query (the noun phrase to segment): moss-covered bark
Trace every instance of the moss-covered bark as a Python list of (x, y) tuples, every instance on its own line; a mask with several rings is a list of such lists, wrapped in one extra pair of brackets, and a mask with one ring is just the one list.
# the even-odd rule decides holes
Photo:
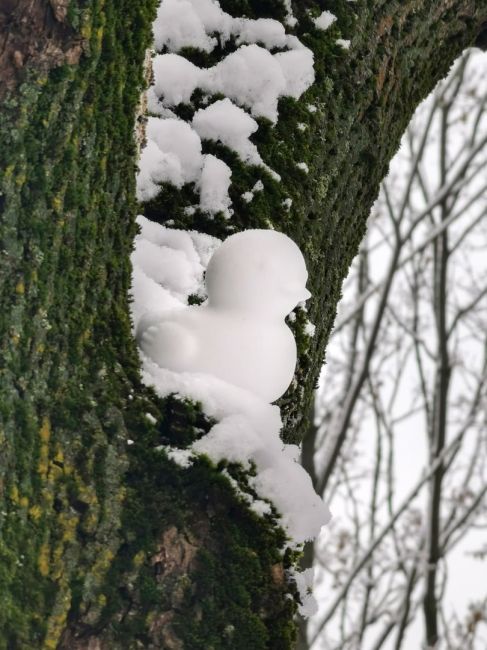
[[(174, 399), (160, 400), (140, 384), (137, 358), (128, 317), (129, 256), (135, 228), (133, 121), (142, 85), (142, 65), (156, 0), (72, 0), (59, 18), (65, 27), (55, 30), (57, 52), (70, 52), (73, 42), (83, 47), (79, 60), (28, 57), (16, 67), (1, 105), (0, 140), (1, 189), (0, 200), (0, 650), (20, 648), (288, 648), (292, 646), (294, 601), (289, 599), (285, 568), (292, 558), (280, 555), (285, 536), (271, 518), (260, 520), (241, 503), (221, 471), (202, 460), (185, 471), (171, 463), (157, 447), (168, 442), (184, 447), (211, 427), (196, 405)], [(283, 177), (280, 185), (266, 177), (266, 189), (247, 205), (239, 197), (263, 172), (240, 165), (227, 151), (219, 151), (233, 170), (231, 193), (236, 212), (232, 222), (236, 228), (273, 226), (292, 235), (307, 256), (313, 293), (309, 314), (318, 331), (312, 340), (303, 334), (304, 315), (298, 315), (296, 330), (301, 356), (295, 385), (282, 400), (287, 440), (298, 440), (339, 298), (341, 283), (362, 236), (371, 203), (414, 107), (446, 72), (456, 56), (479, 35), (487, 16), (487, 0), (326, 2), (339, 21), (326, 32), (316, 32), (310, 19), (324, 8), (317, 0), (295, 2), (299, 38), (315, 52), (317, 82), (299, 102), (287, 99), (280, 103), (280, 121), (274, 129), (262, 120), (256, 139), (266, 161)], [(223, 236), (229, 233), (225, 222), (185, 216), (182, 209), (193, 197), (167, 189), (146, 208), (147, 216)], [(222, 8), (236, 15), (284, 17), (281, 0), (222, 0)], [(334, 43), (339, 36), (353, 41), (349, 52)], [(236, 466), (227, 469), (239, 481), (247, 480)], [(293, 163), (304, 161), (310, 166), (306, 176)], [(294, 200), (290, 212), (281, 203), (287, 196)], [(53, 11), (66, 3), (50, 2)]]

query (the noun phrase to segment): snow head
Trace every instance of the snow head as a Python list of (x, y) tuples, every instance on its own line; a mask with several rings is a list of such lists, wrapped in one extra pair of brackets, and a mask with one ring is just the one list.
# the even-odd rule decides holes
[(293, 334), (284, 321), (285, 316), (300, 302), (310, 297), (306, 288), (307, 272), (303, 256), (295, 243), (283, 233), (267, 230), (249, 230), (230, 236), (214, 253), (207, 268), (206, 279), (208, 302), (202, 306), (194, 306), (175, 311), (151, 312), (141, 319), (137, 331), (139, 344), (144, 353), (159, 366), (175, 372), (204, 373), (249, 391), (267, 402), (272, 402), (284, 393), (292, 380), (296, 362), (296, 347)]
[(311, 295), (305, 286), (308, 276), (304, 259), (298, 246), (288, 237), (282, 233), (270, 230), (247, 230), (229, 237), (213, 255), (208, 266), (206, 274), (206, 284), (210, 307), (244, 311), (262, 316), (283, 318), (288, 315), (298, 303), (308, 299)]

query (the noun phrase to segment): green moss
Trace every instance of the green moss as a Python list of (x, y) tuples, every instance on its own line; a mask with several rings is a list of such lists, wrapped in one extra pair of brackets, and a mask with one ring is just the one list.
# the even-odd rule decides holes
[[(20, 89), (3, 103), (0, 131), (0, 206), (2, 213), (0, 236), (3, 254), (0, 260), (2, 317), (0, 324), (0, 406), (3, 447), (0, 462), (0, 537), (2, 541), (0, 565), (0, 648), (56, 648), (69, 614), (72, 584), (83, 582), (87, 595), (103, 577), (117, 547), (123, 489), (125, 432), (120, 411), (121, 395), (129, 390), (127, 376), (138, 377), (138, 361), (131, 338), (126, 298), (130, 272), (127, 255), (135, 229), (133, 218), (134, 154), (132, 117), (142, 86), (141, 62), (149, 39), (155, 2), (138, 4), (91, 1), (80, 6), (71, 2), (68, 19), (90, 42), (79, 66), (61, 66), (42, 79), (31, 72)], [(107, 393), (101, 375), (118, 374), (114, 360), (123, 354), (127, 364)]]
[[(282, 573), (296, 558), (280, 556), (286, 540), (274, 514), (258, 519), (222, 473), (223, 468), (248, 492), (248, 475), (240, 466), (216, 467), (203, 458), (186, 470), (172, 464), (157, 447), (171, 443), (185, 449), (212, 426), (197, 404), (172, 397), (160, 401), (141, 383), (128, 310), (129, 259), (135, 227), (133, 118), (142, 85), (142, 64), (156, 1), (92, 0), (69, 4), (69, 20), (87, 42), (80, 65), (59, 67), (46, 76), (28, 75), (23, 86), (3, 103), (0, 125), (0, 303), (0, 620), (0, 649), (69, 647), (67, 632), (101, 639), (111, 649), (153, 644), (159, 622), (170, 613), (168, 628), (190, 648), (292, 648), (295, 592)], [(283, 98), (276, 127), (261, 119), (254, 139), (266, 162), (283, 176), (279, 184), (258, 168), (242, 165), (233, 153), (222, 147), (205, 142), (205, 151), (217, 153), (232, 167), (233, 220), (186, 214), (184, 208), (198, 201), (193, 187), (176, 193), (170, 186), (144, 208), (150, 218), (224, 237), (235, 229), (270, 226), (288, 233), (301, 247), (307, 260), (314, 297), (309, 304), (309, 317), (318, 327), (313, 340), (304, 334), (305, 314), (298, 310), (294, 324), (299, 353), (298, 379), (281, 402), (286, 422), (285, 440), (299, 440), (333, 320), (343, 278), (362, 238), (370, 206), (413, 108), (446, 71), (455, 54), (475, 36), (475, 24), (460, 23), (453, 7), (438, 23), (432, 2), (412, 11), (412, 4), (331, 0), (326, 6), (339, 17), (332, 29), (320, 33), (310, 20), (322, 10), (322, 2), (308, 0), (295, 4), (296, 33), (315, 53), (316, 83), (299, 102)], [(193, 557), (187, 571), (169, 571), (157, 558), (166, 535), (174, 530), (191, 546)], [(285, 18), (282, 0), (221, 0), (222, 7), (236, 16)], [(240, 197), (261, 178), (266, 189), (247, 205)], [(336, 37), (352, 38), (351, 51), (336, 46)], [(294, 163), (307, 162), (311, 174), (303, 176)], [(281, 204), (286, 197), (294, 200), (290, 212)], [(195, 109), (184, 106), (186, 118)]]

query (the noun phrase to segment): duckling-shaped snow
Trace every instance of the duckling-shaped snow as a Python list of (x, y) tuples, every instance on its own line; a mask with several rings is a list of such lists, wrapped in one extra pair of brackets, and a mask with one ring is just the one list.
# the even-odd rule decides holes
[(248, 230), (228, 237), (212, 256), (206, 274), (207, 302), (201, 306), (192, 306), (182, 310), (148, 314), (141, 319), (137, 329), (137, 338), (142, 351), (159, 366), (177, 372), (206, 373), (247, 390), (268, 402), (274, 401), (285, 392), (293, 377), (296, 361), (296, 347), (293, 335), (283, 320), (298, 303), (309, 298), (311, 293), (306, 289), (307, 273), (304, 259), (297, 245), (284, 234), (269, 230)]

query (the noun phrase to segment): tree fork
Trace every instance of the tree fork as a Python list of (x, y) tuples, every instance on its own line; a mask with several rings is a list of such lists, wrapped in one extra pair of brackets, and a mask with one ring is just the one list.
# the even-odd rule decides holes
[[(130, 255), (134, 233), (135, 116), (143, 83), (143, 61), (156, 8), (154, 0), (91, 0), (8, 3), (0, 2), (3, 59), (0, 136), (1, 183), (0, 332), (0, 648), (290, 648), (293, 644), (295, 603), (284, 571), (294, 558), (281, 552), (285, 539), (274, 518), (258, 519), (238, 497), (221, 471), (202, 458), (189, 469), (180, 469), (154, 448), (167, 443), (184, 448), (212, 426), (196, 404), (171, 398), (162, 401), (141, 384), (129, 315)], [(339, 19), (327, 32), (315, 31), (309, 11), (322, 11), (317, 0), (295, 3), (296, 34), (315, 54), (316, 83), (300, 101), (281, 100), (279, 123), (273, 128), (261, 119), (257, 138), (263, 157), (282, 177), (280, 185), (270, 180), (250, 205), (239, 200), (257, 172), (241, 165), (227, 150), (220, 152), (231, 167), (235, 228), (274, 227), (289, 234), (305, 252), (314, 296), (308, 312), (318, 329), (313, 340), (304, 334), (304, 316), (297, 317), (296, 334), (300, 356), (295, 385), (281, 401), (287, 441), (299, 441), (306, 427), (306, 417), (345, 275), (365, 229), (366, 219), (384, 173), (415, 107), (446, 73), (456, 56), (485, 32), (486, 0), (329, 2), (327, 6)], [(224, 220), (191, 219), (183, 210), (192, 193), (166, 190), (145, 208), (148, 217), (221, 236), (228, 234)], [(282, 0), (223, 0), (222, 8), (236, 16), (286, 18)], [(31, 40), (25, 38), (21, 9), (35, 9)], [(242, 483), (247, 479), (238, 467), (226, 468)], [(335, 44), (339, 37), (352, 40), (350, 51)], [(294, 166), (297, 161), (309, 164), (308, 176)], [(289, 212), (281, 204), (288, 196), (294, 201)]]

